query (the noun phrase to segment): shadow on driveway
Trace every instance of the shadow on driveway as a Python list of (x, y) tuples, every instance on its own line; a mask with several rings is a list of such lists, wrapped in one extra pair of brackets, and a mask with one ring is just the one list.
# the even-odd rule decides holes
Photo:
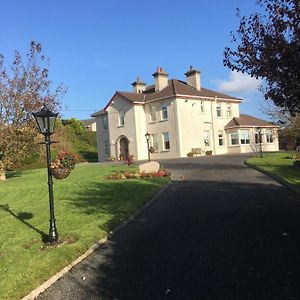
[(300, 202), (296, 195), (279, 185), (240, 182), (204, 180), (173, 182), (169, 187), (153, 205), (77, 267), (45, 292), (39, 299), (187, 299), (218, 299), (222, 300), (245, 299), (300, 299), (300, 279)]

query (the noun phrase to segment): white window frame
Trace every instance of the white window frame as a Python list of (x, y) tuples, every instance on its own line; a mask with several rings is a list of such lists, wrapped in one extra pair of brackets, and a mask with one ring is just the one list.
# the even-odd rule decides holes
[(266, 135), (265, 133), (266, 137), (266, 142), (267, 144), (271, 144), (274, 143), (274, 136), (273, 131), (268, 129), (267, 131), (266, 129)]
[(216, 106), (216, 114), (218, 118), (222, 118), (222, 107), (221, 103), (217, 103)]
[(125, 115), (124, 111), (119, 111), (119, 115), (118, 117), (119, 121), (118, 119), (119, 123), (119, 127), (121, 127), (125, 125)]
[(204, 148), (205, 147), (210, 147), (210, 132), (209, 130), (205, 130), (203, 133)]
[[(224, 145), (224, 136), (223, 131), (219, 131), (218, 134), (218, 145), (221, 147), (225, 146)], [(221, 140), (221, 145), (220, 143)]]
[(164, 104), (161, 104), (161, 120), (168, 120), (168, 105), (166, 103), (162, 103)]
[(150, 144), (153, 148), (154, 146), (155, 152), (157, 152), (159, 151), (159, 141), (158, 134), (152, 134), (150, 140)]
[(170, 137), (169, 132), (164, 132), (162, 133), (163, 147), (163, 151), (170, 151)]
[(156, 107), (155, 106), (151, 106), (150, 109), (150, 122), (155, 122), (156, 120)]
[(239, 131), (239, 135), (240, 145), (250, 145), (250, 130), (248, 129), (240, 129)]
[(226, 117), (229, 118), (232, 116), (232, 108), (231, 104), (227, 104), (226, 109)]
[[(233, 132), (229, 134), (230, 144), (230, 146), (239, 146), (239, 141), (240, 143), (239, 136), (239, 132)], [(236, 142), (238, 143), (232, 143), (233, 140), (234, 140), (238, 141)], [(236, 137), (233, 139), (233, 135), (234, 136)]]

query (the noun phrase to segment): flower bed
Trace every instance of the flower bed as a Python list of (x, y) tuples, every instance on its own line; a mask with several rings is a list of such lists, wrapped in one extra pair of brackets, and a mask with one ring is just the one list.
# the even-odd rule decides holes
[(170, 176), (170, 172), (165, 169), (161, 169), (157, 172), (152, 173), (140, 172), (132, 172), (126, 171), (118, 173), (113, 174), (106, 177), (108, 179), (114, 180), (125, 179), (136, 179), (145, 178), (162, 177), (166, 177)]

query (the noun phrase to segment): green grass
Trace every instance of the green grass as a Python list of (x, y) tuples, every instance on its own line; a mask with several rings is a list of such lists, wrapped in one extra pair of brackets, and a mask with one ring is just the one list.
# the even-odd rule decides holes
[(264, 154), (262, 158), (258, 157), (253, 157), (247, 160), (248, 165), (253, 165), (260, 169), (261, 169), (278, 176), (299, 191), (300, 191), (300, 170), (292, 167), (294, 161), (291, 157), (292, 154), (295, 154), (295, 152), (280, 152), (274, 153)]
[(8, 174), (8, 179), (0, 184), (0, 216), (1, 224), (0, 247), (0, 299), (19, 299), (60, 270), (65, 266), (83, 253), (92, 245), (123, 220), (135, 211), (154, 195), (167, 180), (166, 178), (158, 178), (134, 180), (108, 180), (104, 177), (115, 171), (128, 170), (128, 166), (115, 166), (81, 165), (76, 167), (67, 179), (60, 181), (54, 180), (54, 194), (56, 222), (60, 239), (70, 242), (60, 247), (45, 247), (41, 238), (48, 233), (49, 223), (49, 211), (47, 178), (46, 169), (40, 169), (12, 172)]

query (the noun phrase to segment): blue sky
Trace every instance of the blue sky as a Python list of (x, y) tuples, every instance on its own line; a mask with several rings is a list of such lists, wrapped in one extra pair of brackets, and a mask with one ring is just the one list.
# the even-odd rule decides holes
[(242, 14), (248, 15), (258, 9), (255, 0), (212, 0), (208, 1), (198, 0), (155, 0), (151, 1), (141, 0), (105, 0), (59, 0), (6, 0), (1, 3), (2, 14), (0, 20), (1, 31), (0, 36), (0, 53), (4, 54), (7, 61), (11, 61), (14, 50), (18, 50), (24, 53), (29, 49), (30, 40), (42, 43), (44, 55), (50, 59), (50, 77), (55, 85), (61, 82), (69, 89), (63, 99), (61, 112), (64, 118), (74, 117), (81, 119), (90, 118), (90, 114), (104, 107), (116, 90), (132, 91), (131, 84), (138, 76), (149, 85), (153, 83), (152, 74), (159, 65), (169, 73), (169, 78), (185, 79), (184, 74), (191, 65), (201, 70), (202, 86), (235, 96), (245, 98), (245, 102), (241, 107), (241, 112), (267, 118), (261, 111), (264, 104), (263, 96), (256, 89), (257, 83), (247, 77), (236, 75), (222, 65), (224, 47), (230, 45), (230, 31), (237, 28), (239, 20), (236, 16), (236, 7), (240, 8)]

